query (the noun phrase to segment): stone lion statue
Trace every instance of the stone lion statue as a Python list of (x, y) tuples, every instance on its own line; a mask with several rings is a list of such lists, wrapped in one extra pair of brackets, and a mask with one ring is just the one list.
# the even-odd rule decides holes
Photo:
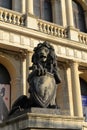
[[(43, 87), (43, 90), (41, 87), (42, 87), (41, 82), (42, 80), (43, 82), (42, 82), (43, 86), (49, 86), (48, 84), (54, 88), (55, 88), (54, 90), (53, 88), (54, 93), (51, 102), (50, 100), (47, 106), (45, 103), (44, 107), (52, 106), (50, 107), (56, 106), (55, 100), (56, 94), (56, 89), (55, 84), (56, 84), (56, 85), (60, 83), (61, 81), (58, 69), (57, 61), (54, 48), (53, 47), (51, 44), (45, 41), (46, 42), (40, 43), (38, 44), (37, 47), (34, 48), (34, 52), (32, 58), (32, 62), (33, 64), (29, 69), (33, 71), (29, 74), (28, 81), (30, 85), (29, 91), (32, 96), (32, 92), (33, 94), (36, 88), (37, 88), (42, 89), (41, 90), (36, 89), (36, 94), (37, 92), (39, 93), (43, 92), (45, 94), (39, 95), (41, 94), (37, 94), (37, 96), (34, 96), (35, 98), (36, 99), (38, 95), (41, 96), (46, 95), (46, 94), (48, 95), (43, 97), (47, 98), (46, 97), (49, 99), (50, 95), (49, 93), (50, 89), (49, 91), (50, 88), (52, 91), (51, 87), (49, 88), (50, 87)], [(48, 79), (48, 77), (47, 73), (48, 73), (54, 77), (52, 78), (56, 81), (52, 81), (53, 82), (56, 82), (53, 84), (51, 83), (51, 84), (47, 81), (50, 80), (50, 81), (51, 82), (51, 81), (52, 80)], [(38, 76), (37, 81), (34, 80), (34, 77), (36, 80), (36, 76), (37, 78)], [(44, 103), (43, 102), (41, 106), (43, 106)], [(37, 82), (39, 82), (38, 85), (37, 84), (36, 86)], [(38, 80), (39, 77), (39, 80), (41, 80), (41, 81), (39, 81)], [(46, 99), (41, 98), (44, 100)], [(41, 100), (40, 98), (39, 100)], [(32, 82), (33, 81), (35, 82)], [(33, 87), (34, 86), (36, 87)], [(40, 85), (40, 88), (39, 87)], [(40, 103), (41, 105), (41, 102)]]
[(32, 71), (29, 74), (27, 81), (28, 81), (29, 85), (29, 89), (30, 97), (28, 97), (24, 95), (20, 96), (14, 103), (12, 107), (12, 109), (9, 114), (10, 115), (11, 115), (16, 112), (18, 112), (22, 110), (28, 109), (32, 107), (36, 107), (51, 108), (57, 108), (56, 101), (55, 103), (56, 95), (56, 90), (58, 85), (61, 81), (59, 74), (58, 68), (57, 61), (54, 48), (53, 47), (51, 44), (45, 41), (46, 42), (40, 43), (37, 45), (38, 46), (34, 48), (34, 52), (32, 58), (32, 63), (33, 63), (31, 67), (28, 68)]

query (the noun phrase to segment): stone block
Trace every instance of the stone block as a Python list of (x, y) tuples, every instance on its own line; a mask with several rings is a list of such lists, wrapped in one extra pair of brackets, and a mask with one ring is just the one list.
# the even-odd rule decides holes
[(22, 110), (21, 115), (19, 112), (18, 115), (12, 116), (14, 117), (7, 118), (7, 120), (1, 123), (0, 124), (0, 129), (3, 130), (27, 130), (29, 129), (33, 130), (38, 129), (43, 129), (47, 130), (47, 129), (51, 130), (58, 129), (65, 130), (63, 129), (67, 130), (68, 129), (73, 130), (73, 129), (77, 130), (81, 130), (82, 128), (82, 126), (83, 118), (78, 117), (74, 117), (68, 116), (60, 115), (60, 111), (57, 109), (40, 108), (32, 108), (28, 110), (27, 110), (24, 114)]

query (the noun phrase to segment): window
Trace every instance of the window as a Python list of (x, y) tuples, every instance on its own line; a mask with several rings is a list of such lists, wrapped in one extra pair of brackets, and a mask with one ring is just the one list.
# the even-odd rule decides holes
[(47, 21), (52, 22), (52, 9), (51, 0), (34, 0), (34, 14), (39, 18)]
[(12, 0), (0, 0), (0, 6), (8, 9), (12, 9)]
[(0, 120), (6, 119), (4, 118), (7, 117), (9, 109), (10, 109), (10, 79), (11, 81), (10, 76), (6, 68), (1, 64), (0, 65), (0, 105), (1, 103), (0, 108)]
[(83, 110), (83, 114), (85, 118), (85, 121), (87, 121), (87, 83), (84, 79), (80, 78), (80, 82), (81, 92), (82, 100)]
[(81, 30), (79, 31), (86, 32), (86, 28), (85, 21), (84, 11), (80, 4), (76, 2), (74, 0), (72, 1), (73, 9), (74, 23), (75, 27), (79, 29)]

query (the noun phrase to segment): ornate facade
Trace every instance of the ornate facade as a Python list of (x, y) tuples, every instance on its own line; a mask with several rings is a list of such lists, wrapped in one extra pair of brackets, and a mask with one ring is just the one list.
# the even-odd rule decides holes
[[(33, 52), (34, 47), (36, 47), (39, 42), (47, 41), (54, 46), (58, 61), (58, 64), (60, 69), (60, 73), (62, 81), (58, 87), (56, 100), (62, 112), (61, 120), (59, 116), (58, 117), (48, 116), (44, 117), (43, 115), (43, 120), (50, 119), (60, 125), (56, 127), (58, 129), (64, 128), (63, 129), (71, 129), (72, 127), (75, 129), (82, 129), (86, 130), (87, 128), (86, 120), (87, 114), (87, 56), (87, 0), (18, 0), (0, 0), (0, 57), (0, 94), (5, 104), (7, 108), (6, 110), (9, 111), (12, 105), (16, 98), (17, 98), (21, 95), (28, 95), (28, 91), (29, 85), (28, 87), (27, 79), (29, 72), (29, 67), (32, 64), (31, 59)], [(6, 129), (7, 130), (8, 126), (3, 122), (3, 118), (6, 116), (6, 112), (4, 115), (3, 105), (1, 106), (1, 122), (0, 126), (2, 130)], [(22, 128), (22, 123), (19, 123), (19, 129), (25, 129), (25, 127)], [(5, 88), (7, 95), (1, 94), (4, 93), (2, 88)], [(33, 115), (38, 118), (39, 121), (42, 117), (37, 115)], [(14, 128), (9, 125), (9, 130)], [(31, 114), (29, 118), (33, 118)], [(43, 128), (38, 126), (35, 128)], [(60, 122), (64, 120), (63, 124)], [(53, 130), (55, 127), (52, 126)], [(47, 129), (52, 127), (47, 127)], [(33, 128), (32, 123), (31, 126)]]

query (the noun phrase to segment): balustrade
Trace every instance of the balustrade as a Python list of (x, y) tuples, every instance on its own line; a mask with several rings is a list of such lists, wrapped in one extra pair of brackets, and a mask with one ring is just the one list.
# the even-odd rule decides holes
[[(38, 22), (38, 31), (42, 32), (49, 35), (62, 38), (68, 38), (68, 33), (70, 33), (66, 31), (68, 31), (67, 28), (62, 27), (64, 26), (60, 26), (56, 24), (49, 22), (39, 19), (37, 20)], [(21, 26), (25, 26), (25, 22), (26, 18), (25, 20), (25, 15), (22, 14), (11, 10), (0, 7), (0, 21), (1, 21), (17, 25)], [(79, 42), (87, 45), (87, 35), (86, 33), (78, 32), (78, 40)]]
[(87, 34), (85, 33), (80, 32), (78, 35), (79, 42), (87, 45)]
[(14, 24), (19, 25), (24, 25), (25, 21), (24, 23), (24, 15), (23, 15), (20, 13), (18, 13), (14, 11), (10, 10), (0, 7), (0, 21), (2, 21)]
[(55, 24), (41, 20), (39, 18), (38, 23), (39, 31), (40, 31), (44, 33), (48, 33), (47, 34), (59, 37), (66, 38), (67, 38), (68, 34), (67, 36), (67, 31), (64, 27), (60, 26), (58, 26)]

